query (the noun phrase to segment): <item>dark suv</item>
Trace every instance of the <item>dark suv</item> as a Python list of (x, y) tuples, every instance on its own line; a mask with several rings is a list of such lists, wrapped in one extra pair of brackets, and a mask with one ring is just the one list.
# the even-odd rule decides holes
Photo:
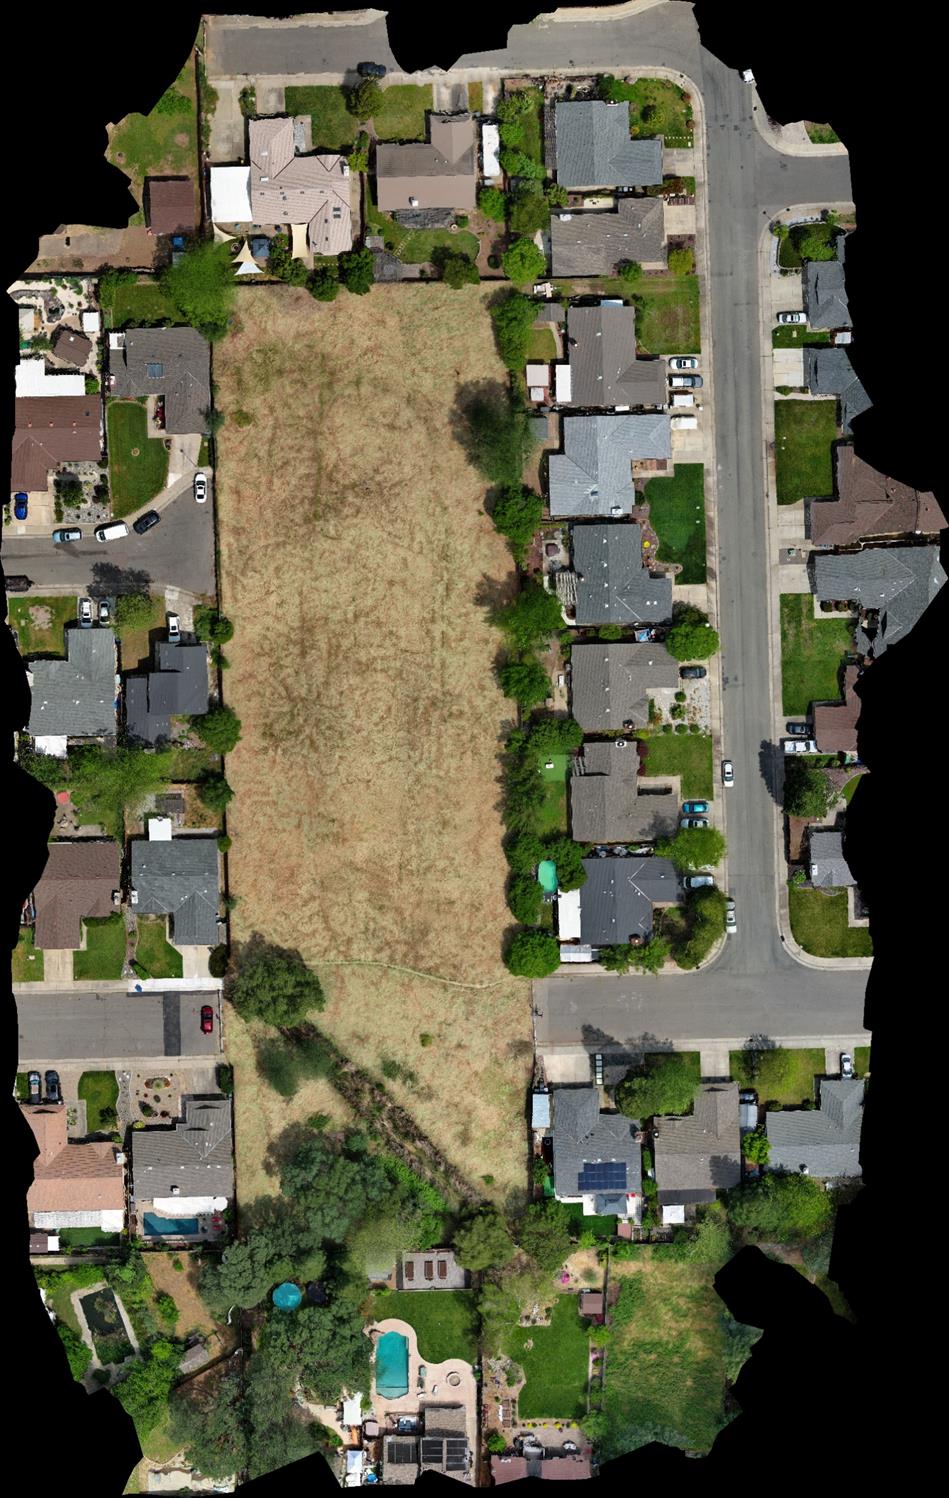
[(60, 1081), (58, 1073), (54, 1070), (47, 1070), (45, 1074), (46, 1102), (52, 1104), (57, 1104), (63, 1101), (60, 1089)]
[(387, 70), (385, 66), (371, 62), (360, 62), (356, 69), (357, 73), (363, 77), (380, 79), (386, 76)]
[(140, 535), (145, 533), (159, 523), (161, 518), (159, 512), (152, 510), (145, 513), (133, 522), (133, 530)]
[(685, 666), (680, 668), (679, 676), (683, 679), (703, 679), (707, 674), (706, 668), (699, 666)]

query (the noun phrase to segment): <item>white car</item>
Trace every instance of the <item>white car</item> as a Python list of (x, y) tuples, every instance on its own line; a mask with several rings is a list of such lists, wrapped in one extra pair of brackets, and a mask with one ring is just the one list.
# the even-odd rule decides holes
[(817, 741), (807, 738), (791, 738), (783, 740), (783, 750), (785, 754), (807, 753), (812, 754), (818, 753)]
[(848, 1053), (841, 1053), (840, 1058), (840, 1074), (842, 1079), (852, 1079), (854, 1075), (853, 1061), (852, 1056)]
[(722, 782), (726, 787), (734, 785), (734, 768), (731, 759), (723, 759), (721, 765)]
[(88, 628), (92, 626), (94, 617), (93, 610), (93, 606), (91, 600), (87, 598), (81, 598), (79, 601), (79, 623), (81, 627)]
[(725, 907), (725, 931), (729, 935), (737, 933), (737, 923), (735, 909), (735, 901), (732, 899), (727, 899)]
[(207, 496), (207, 477), (203, 472), (197, 471), (194, 477), (193, 488), (194, 498), (197, 503), (205, 503)]
[(806, 313), (803, 311), (785, 311), (779, 313), (777, 317), (778, 323), (784, 325), (802, 325), (806, 323)]
[(694, 370), (698, 368), (698, 358), (691, 356), (681, 356), (669, 358), (669, 368), (672, 370)]
[(167, 616), (167, 630), (169, 642), (177, 643), (180, 639), (180, 620), (178, 615), (170, 612)]

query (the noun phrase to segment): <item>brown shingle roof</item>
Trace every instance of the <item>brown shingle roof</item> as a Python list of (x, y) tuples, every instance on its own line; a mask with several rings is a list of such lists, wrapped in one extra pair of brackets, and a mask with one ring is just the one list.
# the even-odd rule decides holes
[(853, 445), (842, 445), (837, 447), (836, 468), (838, 499), (829, 501), (814, 501), (810, 507), (810, 536), (815, 545), (832, 546), (846, 545), (868, 536), (900, 535), (910, 533), (935, 534), (947, 524), (933, 493), (917, 491), (910, 486), (881, 473), (856, 456)]
[(92, 344), (89, 338), (78, 329), (62, 325), (56, 332), (52, 340), (53, 351), (57, 357), (74, 365), (79, 368), (85, 364), (92, 349)]
[(857, 738), (856, 727), (861, 705), (855, 690), (859, 672), (857, 666), (847, 666), (844, 678), (844, 699), (841, 704), (817, 703), (813, 706), (814, 738), (821, 753), (833, 753), (837, 752), (854, 753), (857, 748)]
[(120, 885), (120, 851), (117, 844), (110, 841), (77, 840), (50, 844), (48, 862), (34, 893), (36, 909), (35, 944), (40, 949), (78, 949), (81, 941), (81, 919), (85, 917), (102, 917), (112, 914), (112, 892)]
[(147, 224), (151, 234), (193, 233), (196, 225), (194, 183), (190, 177), (175, 178), (147, 178), (145, 192)]
[(604, 1314), (604, 1297), (603, 1292), (586, 1291), (580, 1294), (580, 1315), (585, 1316), (598, 1316)]
[(115, 1162), (113, 1145), (109, 1142), (71, 1143), (67, 1141), (66, 1107), (40, 1104), (23, 1106), (23, 1111), (36, 1139), (40, 1155), (34, 1164), (34, 1181), (28, 1193), (27, 1204), (29, 1213), (48, 1212), (124, 1210), (124, 1168)]
[(491, 1455), (491, 1472), (494, 1485), (521, 1480), (528, 1476), (528, 1464), (527, 1459), (521, 1456), (503, 1456)]
[(29, 492), (46, 490), (48, 473), (65, 461), (98, 460), (101, 452), (100, 423), (100, 402), (96, 396), (40, 396), (15, 399), (15, 428), (12, 445), (11, 489)]
[(430, 115), (430, 142), (410, 143), (379, 143), (376, 152), (376, 168), (378, 207), (383, 212), (421, 208), (468, 209), (475, 207), (477, 179), (477, 125), (470, 114), (456, 116)]
[(566, 1480), (588, 1480), (591, 1476), (591, 1464), (588, 1456), (568, 1453), (562, 1456), (541, 1459), (539, 1466), (539, 1475), (541, 1479)]

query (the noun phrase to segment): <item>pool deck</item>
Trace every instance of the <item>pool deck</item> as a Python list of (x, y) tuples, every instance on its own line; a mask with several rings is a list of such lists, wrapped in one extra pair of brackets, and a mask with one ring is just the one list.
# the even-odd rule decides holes
[[(477, 1408), (477, 1383), (472, 1366), (462, 1359), (450, 1359), (436, 1364), (429, 1361), (423, 1364), (419, 1354), (415, 1329), (403, 1319), (390, 1318), (372, 1324), (367, 1331), (374, 1348), (379, 1336), (391, 1331), (400, 1333), (408, 1341), (408, 1393), (397, 1398), (389, 1398), (378, 1394), (373, 1376), (371, 1395), (374, 1416), (383, 1429), (400, 1416), (414, 1416), (424, 1412), (426, 1405), (461, 1405), (465, 1408), (466, 1433), (474, 1467), (478, 1449)], [(426, 1368), (424, 1387), (419, 1387), (419, 1366)]]

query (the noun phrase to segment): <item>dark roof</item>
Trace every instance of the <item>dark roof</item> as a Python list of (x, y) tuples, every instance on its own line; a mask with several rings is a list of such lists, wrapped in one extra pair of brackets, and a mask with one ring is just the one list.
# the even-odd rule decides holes
[(678, 664), (661, 643), (601, 642), (577, 642), (571, 648), (571, 699), (573, 715), (586, 732), (620, 730), (628, 721), (641, 728), (648, 722), (649, 693), (659, 688), (679, 686)]
[(614, 1211), (625, 1212), (625, 1193), (641, 1193), (641, 1149), (635, 1138), (637, 1122), (622, 1114), (599, 1112), (599, 1092), (593, 1088), (557, 1088), (553, 1089), (553, 1129), (552, 1136), (555, 1195), (561, 1199), (570, 1199), (607, 1190), (621, 1198)]
[(803, 280), (804, 305), (811, 329), (851, 329), (852, 325), (845, 285), (844, 263), (846, 235), (839, 235), (837, 239), (837, 258), (829, 261), (809, 261), (804, 265)]
[(578, 626), (609, 624), (627, 625), (662, 622), (671, 618), (673, 584), (670, 576), (652, 576), (644, 563), (641, 527), (633, 521), (599, 525), (578, 525), (573, 528), (573, 566), (576, 576), (576, 622)]
[(201, 715), (208, 711), (209, 700), (207, 647), (203, 644), (185, 644), (163, 641), (156, 646), (155, 655), (158, 670), (126, 678), (125, 685), (126, 728), (130, 737), (143, 743), (158, 744), (171, 737), (171, 716), (176, 715)]
[(567, 320), (571, 389), (570, 404), (583, 407), (662, 406), (666, 405), (666, 368), (662, 360), (636, 359), (635, 311), (634, 307), (601, 305), (592, 307), (570, 307)]
[(139, 1202), (173, 1195), (234, 1197), (234, 1177), (231, 1102), (229, 1097), (185, 1097), (183, 1117), (177, 1120), (172, 1128), (148, 1128), (134, 1132), (132, 1148), (132, 1170), (135, 1195)]
[(557, 181), (566, 186), (643, 186), (659, 184), (662, 179), (662, 138), (635, 140), (631, 138), (628, 101), (617, 103), (596, 100), (559, 102), (555, 106)]
[[(202, 434), (208, 431), (208, 414), (211, 402), (210, 383), (210, 350), (207, 341), (193, 328), (130, 328), (123, 333), (110, 335), (109, 372), (114, 380), (110, 393), (116, 397), (136, 397), (159, 393), (165, 396), (165, 431), (177, 434)], [(120, 347), (112, 346), (111, 337), (123, 340)]]
[(872, 404), (870, 398), (856, 374), (846, 349), (835, 347), (807, 347), (803, 350), (805, 382), (812, 395), (837, 395), (840, 408), (840, 424), (845, 435), (850, 435), (852, 421)]
[(65, 630), (66, 659), (35, 659), (28, 664), (32, 675), (32, 703), (28, 731), (34, 737), (61, 736), (80, 738), (96, 738), (114, 735), (116, 731), (115, 635), (111, 629), (70, 627)]
[(52, 340), (52, 349), (57, 358), (67, 361), (78, 368), (86, 363), (93, 347), (91, 340), (81, 330), (62, 324), (56, 331)]
[(857, 752), (857, 723), (860, 713), (860, 700), (855, 691), (860, 669), (856, 666), (848, 666), (845, 671), (843, 688), (844, 700), (838, 703), (814, 703), (812, 709), (815, 741), (820, 753)]
[(766, 1113), (766, 1131), (771, 1146), (769, 1165), (771, 1169), (798, 1171), (805, 1165), (810, 1175), (827, 1179), (860, 1175), (859, 1148), (865, 1081), (855, 1078), (848, 1080), (821, 1080), (819, 1084), (819, 1107), (815, 1110), (785, 1110)]
[(153, 234), (160, 235), (179, 233), (192, 233), (196, 226), (194, 185), (192, 179), (185, 177), (166, 178), (148, 177), (145, 183), (145, 201), (146, 223)]
[(653, 904), (674, 904), (679, 897), (679, 879), (670, 860), (654, 857), (595, 857), (582, 861), (588, 878), (580, 890), (581, 918), (581, 943), (595, 946), (625, 944), (634, 936), (649, 939), (653, 926)]
[(12, 442), (11, 489), (29, 492), (46, 491), (49, 473), (66, 461), (98, 461), (101, 453), (101, 401), (96, 395), (58, 396), (19, 397), (15, 399), (15, 429)]
[(639, 794), (639, 758), (636, 741), (587, 742), (574, 764), (574, 773), (570, 781), (571, 833), (576, 841), (588, 843), (617, 843), (638, 842), (674, 834), (678, 813), (677, 803), (672, 795)]
[(836, 889), (855, 885), (855, 881), (843, 853), (842, 833), (830, 830), (812, 830), (809, 835), (810, 880), (815, 887)]
[(737, 1082), (701, 1084), (696, 1091), (693, 1112), (688, 1115), (662, 1115), (654, 1145), (655, 1169), (661, 1204), (670, 1205), (712, 1199), (714, 1191), (738, 1184), (741, 1175), (738, 1089)]
[(671, 436), (670, 419), (668, 413), (565, 416), (563, 422), (564, 453), (551, 453), (548, 468), (549, 508), (552, 516), (609, 517), (616, 508), (628, 517), (636, 500), (632, 474), (632, 463), (639, 459), (671, 459)]
[(47, 864), (34, 892), (36, 915), (34, 942), (37, 948), (50, 950), (79, 949), (82, 940), (81, 919), (106, 917), (113, 913), (112, 893), (120, 886), (121, 853), (114, 841), (76, 839), (49, 844)]
[(137, 839), (130, 842), (132, 886), (138, 891), (137, 911), (143, 914), (169, 914), (172, 918), (172, 940), (177, 946), (216, 944), (219, 900), (218, 850), (216, 838), (184, 836), (169, 840)]
[(906, 546), (902, 547), (866, 548), (852, 554), (817, 553), (814, 557), (814, 591), (821, 601), (853, 601), (865, 609), (879, 611), (880, 625), (873, 643), (874, 653), (878, 658), (887, 647), (907, 635), (946, 581), (937, 546)]
[(555, 276), (614, 275), (619, 263), (630, 260), (648, 267), (665, 266), (667, 259), (664, 200), (660, 197), (632, 198), (620, 198), (616, 209), (588, 211), (562, 210), (553, 212), (550, 225), (552, 272)]
[(917, 491), (909, 485), (882, 474), (856, 455), (852, 444), (838, 444), (836, 448), (836, 500), (812, 501), (809, 507), (809, 536), (816, 546), (844, 546), (865, 537), (902, 535), (910, 533), (935, 534), (947, 523), (934, 494)]

